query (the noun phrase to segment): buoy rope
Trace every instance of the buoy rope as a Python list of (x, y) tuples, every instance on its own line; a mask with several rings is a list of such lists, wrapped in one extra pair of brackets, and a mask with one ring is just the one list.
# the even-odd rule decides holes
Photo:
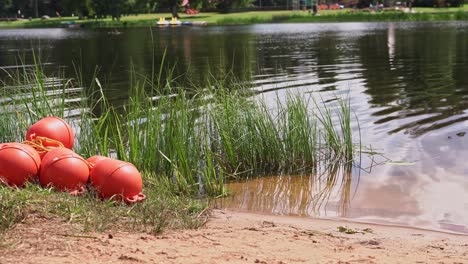
[[(22, 142), (22, 144), (25, 144), (30, 146), (34, 148), (39, 154), (43, 154), (46, 153), (55, 148), (65, 148), (65, 147), (62, 142), (45, 137), (37, 136), (38, 137), (34, 137), (34, 139)], [(95, 165), (96, 164), (86, 161), (88, 160), (83, 159), (83, 160), (87, 165), (91, 170)], [(44, 146), (44, 142), (45, 144), (46, 142), (56, 146), (50, 146), (48, 147)]]
[(131, 204), (141, 202), (145, 200), (146, 199), (146, 195), (140, 192), (140, 193), (132, 197), (125, 197), (125, 202), (129, 204)]
[[(65, 147), (62, 142), (45, 137), (39, 136), (38, 136), (31, 140), (27, 140), (21, 143), (28, 145), (32, 147), (40, 154), (46, 153), (55, 148), (65, 148)], [(48, 143), (50, 145), (55, 145), (53, 146), (47, 146), (49, 147), (44, 146), (44, 143)]]
[(73, 196), (81, 196), (86, 190), (83, 186), (79, 186), (78, 189), (70, 191), (69, 194)]
[(93, 163), (89, 162), (86, 160), (84, 160), (88, 166), (90, 170), (91, 169), (96, 165)]
[(55, 147), (65, 148), (64, 144), (62, 142), (45, 137), (39, 136), (38, 136), (34, 138), (41, 141), (42, 144), (42, 142), (54, 144), (57, 146)]

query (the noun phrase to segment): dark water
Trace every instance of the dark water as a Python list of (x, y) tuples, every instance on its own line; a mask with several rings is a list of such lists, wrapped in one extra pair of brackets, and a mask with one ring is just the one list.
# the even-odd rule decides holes
[(21, 59), (21, 64), (32, 64), (32, 46), (40, 53), (47, 70), (52, 72), (60, 67), (68, 78), (75, 76), (71, 60), (82, 69), (84, 79), (89, 82), (98, 65), (99, 77), (109, 95), (125, 100), (130, 76), (129, 69), (132, 63), (136, 70), (148, 74), (159, 68), (165, 50), (167, 64), (176, 64), (174, 75), (189, 71), (191, 81), (201, 83), (209, 70), (215, 74), (231, 70), (239, 79), (249, 83), (268, 101), (289, 92), (296, 92), (326, 100), (339, 96), (350, 95), (352, 108), (359, 120), (362, 142), (385, 155), (375, 155), (374, 160), (364, 158), (359, 165), (366, 170), (353, 169), (350, 176), (337, 167), (332, 182), (325, 177), (289, 176), (274, 176), (231, 184), (232, 196), (223, 200), (221, 205), (250, 211), (320, 217), (347, 218), (355, 220), (408, 225), (468, 233), (468, 133), (468, 112), (468, 22), (449, 23), (362, 23), (261, 25), (234, 27), (135, 29), (121, 30), (121, 34), (110, 34), (106, 30), (56, 29), (0, 30), (0, 67), (15, 67)]

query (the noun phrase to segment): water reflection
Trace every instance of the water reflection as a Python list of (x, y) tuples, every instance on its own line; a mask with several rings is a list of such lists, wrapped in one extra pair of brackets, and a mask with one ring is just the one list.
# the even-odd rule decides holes
[(49, 28), (45, 29), (39, 28), (37, 29), (4, 29), (0, 30), (0, 40), (37, 40), (41, 39), (52, 40), (60, 40), (70, 38), (85, 38), (92, 37), (91, 33), (81, 30), (68, 30), (64, 28)]
[[(467, 119), (464, 111), (467, 107), (466, 94), (467, 90), (466, 75), (468, 71), (466, 48), (458, 49), (459, 43), (467, 44), (467, 34), (459, 31), (454, 27), (443, 31), (439, 31), (435, 34), (426, 29), (413, 34), (400, 29), (396, 30), (393, 24), (388, 28), (387, 41), (384, 35), (370, 35), (362, 37), (360, 41), (362, 46), (369, 46), (371, 42), (375, 48), (384, 47), (383, 42), (387, 43), (388, 51), (379, 48), (374, 52), (367, 52), (362, 50), (360, 56), (364, 69), (363, 73), (365, 77), (367, 89), (365, 92), (372, 95), (372, 103), (379, 106), (386, 107), (385, 111), (374, 112), (373, 115), (381, 117), (375, 122), (379, 124), (392, 122), (395, 126), (387, 132), (391, 134), (401, 132), (407, 133), (413, 136), (419, 136), (432, 130), (439, 129)], [(375, 65), (376, 57), (385, 59), (389, 64), (380, 63), (378, 67), (372, 67)], [(393, 122), (396, 118), (401, 122)]]
[(217, 205), (222, 207), (237, 208), (243, 210), (286, 215), (315, 216), (319, 215), (336, 216), (342, 217), (346, 216), (351, 198), (352, 188), (356, 188), (358, 179), (352, 179), (352, 166), (335, 165), (328, 168), (321, 172), (314, 171), (313, 174), (302, 173), (298, 175), (291, 175), (269, 176), (261, 177), (250, 180), (230, 183), (229, 188), (231, 195), (216, 201)]
[(121, 35), (109, 35), (107, 30), (65, 29), (20, 29), (0, 31), (0, 67), (11, 67), (19, 64), (32, 64), (31, 46), (41, 49), (41, 55), (56, 66), (65, 66), (69, 77), (75, 75), (75, 65), (82, 69), (85, 83), (91, 83), (96, 70), (109, 95), (120, 101), (126, 98), (131, 75), (129, 71), (131, 64), (134, 69), (147, 75), (158, 74), (164, 55), (166, 65), (175, 65), (171, 76), (179, 76), (189, 72), (186, 86), (192, 83), (203, 85), (209, 70), (218, 77), (230, 72), (240, 80), (252, 84), (257, 91), (268, 92), (289, 89), (307, 92), (339, 92), (354, 88), (369, 96), (366, 100), (371, 104), (366, 114), (375, 116), (374, 124), (388, 124), (387, 134), (404, 133), (417, 137), (428, 132), (462, 122), (467, 118), (464, 112), (467, 108), (468, 62), (468, 26), (466, 22), (451, 23), (365, 23), (261, 25), (237, 27), (189, 28), (122, 29)]
[[(228, 188), (231, 192), (230, 196), (215, 201), (216, 206), (224, 208), (234, 208), (245, 211), (285, 215), (294, 215), (312, 217), (343, 218), (351, 219), (357, 221), (409, 226), (438, 230), (447, 230), (459, 233), (468, 233), (468, 203), (468, 179), (460, 181), (458, 172), (439, 168), (435, 171), (427, 170), (428, 164), (434, 162), (434, 159), (420, 161), (408, 166), (381, 163), (372, 170), (372, 178), (360, 169), (346, 167), (332, 167), (321, 175), (313, 174), (288, 175), (261, 177), (245, 181), (229, 183)], [(442, 151), (449, 149), (445, 147), (430, 145)], [(454, 155), (448, 155), (446, 159), (452, 160)], [(457, 166), (453, 169), (466, 169), (461, 166)], [(362, 172), (365, 177), (358, 177)]]

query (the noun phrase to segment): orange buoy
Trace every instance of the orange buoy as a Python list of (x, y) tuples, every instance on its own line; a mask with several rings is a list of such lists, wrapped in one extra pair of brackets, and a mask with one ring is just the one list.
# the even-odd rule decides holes
[(51, 186), (61, 191), (67, 191), (74, 195), (80, 194), (85, 191), (84, 187), (89, 179), (90, 170), (87, 161), (71, 150), (64, 148), (57, 148), (49, 151), (43, 158), (39, 178), (42, 187)]
[(111, 159), (109, 158), (104, 156), (96, 155), (94, 156), (93, 156), (87, 159), (87, 162), (91, 164), (93, 166), (97, 164), (99, 162), (106, 159)]
[(39, 155), (33, 147), (19, 143), (5, 143), (0, 145), (0, 181), (10, 186), (14, 186), (21, 187), (28, 181), (36, 178), (40, 170), (41, 162)]
[[(61, 142), (65, 147), (71, 149), (74, 144), (74, 133), (72, 129), (69, 124), (62, 119), (57, 117), (47, 117), (40, 120), (31, 126), (28, 130), (26, 136), (26, 140), (32, 141), (38, 137), (43, 137), (57, 141)], [(57, 147), (55, 143), (45, 140), (42, 143), (44, 147)]]
[(130, 163), (113, 159), (107, 158), (99, 161), (93, 168), (90, 175), (91, 183), (96, 189), (102, 198), (114, 198), (118, 200), (123, 200), (128, 203), (134, 203), (143, 201), (145, 199), (145, 195), (141, 193), (142, 189), (142, 179), (141, 175), (135, 166)]
[[(112, 160), (112, 159), (107, 157), (96, 155), (97, 156), (93, 156), (87, 159), (88, 163), (90, 163), (91, 167), (90, 178), (91, 184), (96, 188), (98, 188), (98, 186), (102, 186), (106, 183), (104, 182), (106, 178), (105, 176), (96, 176), (96, 174), (93, 176), (93, 171), (94, 169), (100, 161), (107, 160), (107, 159)], [(101, 170), (103, 170), (103, 167), (101, 167)]]

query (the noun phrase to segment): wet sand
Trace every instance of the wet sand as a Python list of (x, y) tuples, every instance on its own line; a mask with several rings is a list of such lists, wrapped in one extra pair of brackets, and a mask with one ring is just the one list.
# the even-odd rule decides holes
[[(211, 219), (206, 225), (197, 230), (169, 231), (157, 236), (141, 233), (116, 231), (101, 233), (83, 233), (75, 226), (52, 219), (31, 219), (17, 226), (6, 235), (7, 247), (0, 248), (0, 263), (468, 263), (468, 236), (408, 228), (312, 219), (295, 217), (266, 215), (219, 210), (213, 210)], [(342, 230), (353, 234), (338, 231), (339, 226), (343, 226)]]

